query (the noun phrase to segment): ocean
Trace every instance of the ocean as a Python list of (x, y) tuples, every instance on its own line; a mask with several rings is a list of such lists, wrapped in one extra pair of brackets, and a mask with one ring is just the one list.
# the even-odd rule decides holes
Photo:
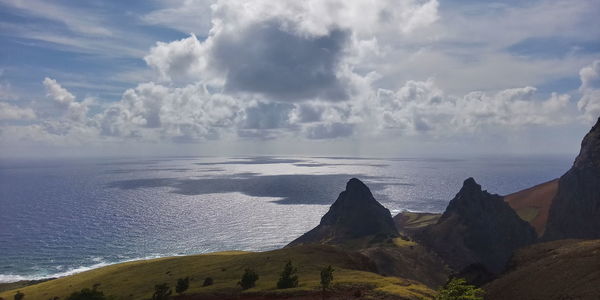
[(370, 187), (375, 197), (394, 214), (403, 210), (441, 212), (460, 188), (464, 179), (472, 177), (491, 193), (506, 194), (559, 177), (570, 167), (575, 156), (513, 157), (480, 157), (464, 159), (421, 158), (313, 157), (262, 156), (258, 157), (178, 157), (102, 159), (0, 160), (0, 282), (7, 282), (63, 276), (107, 265), (131, 260), (229, 250), (264, 251), (281, 247), (315, 226), (350, 178), (357, 177)]

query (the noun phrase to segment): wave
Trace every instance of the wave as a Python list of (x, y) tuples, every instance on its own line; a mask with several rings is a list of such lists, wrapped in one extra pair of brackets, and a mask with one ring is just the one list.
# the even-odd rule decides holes
[(0, 283), (10, 283), (14, 282), (23, 281), (44, 280), (57, 278), (64, 277), (83, 272), (107, 266), (117, 264), (134, 261), (153, 259), (158, 258), (164, 257), (181, 256), (185, 254), (175, 254), (173, 255), (154, 255), (143, 257), (122, 260), (111, 262), (104, 261), (94, 258), (93, 261), (99, 261), (98, 263), (90, 265), (85, 266), (81, 266), (70, 269), (66, 271), (47, 274), (20, 275), (14, 274), (0, 274)]

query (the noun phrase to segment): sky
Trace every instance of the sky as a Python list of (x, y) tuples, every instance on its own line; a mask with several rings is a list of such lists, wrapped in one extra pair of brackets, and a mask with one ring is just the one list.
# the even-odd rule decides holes
[(581, 140), (600, 114), (600, 0), (483, 1), (479, 0), (313, 0), (297, 1), (245, 0), (138, 0), (124, 1), (0, 0), (0, 157), (183, 155), (327, 155), (370, 156), (576, 154)]

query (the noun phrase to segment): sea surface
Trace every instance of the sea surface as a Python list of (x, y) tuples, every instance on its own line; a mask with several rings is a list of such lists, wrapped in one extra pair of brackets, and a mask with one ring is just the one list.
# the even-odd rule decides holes
[(282, 247), (319, 223), (321, 217), (352, 177), (360, 178), (370, 187), (376, 198), (394, 214), (403, 210), (441, 212), (460, 188), (464, 179), (472, 177), (491, 193), (506, 194), (559, 177), (570, 167), (575, 156), (527, 157), (483, 157), (463, 159), (423, 158), (307, 157), (262, 157), (172, 157), (148, 158), (36, 160), (0, 160), (0, 282), (63, 276), (110, 264), (139, 259), (230, 250), (262, 251)]

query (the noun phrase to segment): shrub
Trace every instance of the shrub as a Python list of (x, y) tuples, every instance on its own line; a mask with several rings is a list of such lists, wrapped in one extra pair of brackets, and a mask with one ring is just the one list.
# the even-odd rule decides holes
[(298, 273), (296, 268), (292, 266), (291, 260), (290, 259), (285, 265), (283, 270), (277, 283), (277, 288), (279, 289), (283, 289), (297, 287), (298, 285), (298, 276), (294, 274)]
[(255, 286), (255, 283), (259, 278), (258, 274), (255, 273), (254, 270), (247, 268), (244, 272), (241, 279), (238, 283), (242, 288), (244, 290), (251, 288)]
[(88, 288), (85, 288), (80, 291), (72, 293), (71, 295), (66, 298), (66, 300), (105, 300), (110, 299), (105, 296), (103, 292), (97, 290), (96, 286), (95, 285), (92, 289)]
[(155, 285), (155, 291), (152, 297), (152, 300), (165, 300), (169, 299), (169, 298), (172, 293), (172, 292), (167, 283), (165, 283), (161, 284)]
[(17, 291), (17, 292), (14, 296), (14, 300), (20, 300), (24, 299), (25, 295), (25, 294), (19, 291)]
[(207, 277), (207, 279), (206, 277), (203, 283), (203, 287), (209, 286), (213, 284), (213, 279), (211, 277)]
[(321, 270), (320, 276), (321, 280), (320, 283), (323, 290), (324, 291), (329, 288), (330, 285), (333, 280), (333, 274), (334, 270), (330, 264), (329, 266)]
[(177, 280), (177, 284), (175, 289), (176, 291), (176, 293), (181, 294), (185, 292), (189, 287), (189, 277), (185, 277), (187, 278), (180, 278)]
[(438, 300), (483, 300), (483, 290), (467, 284), (466, 280), (461, 278), (454, 278), (443, 287), (440, 291), (438, 295), (435, 299)]

